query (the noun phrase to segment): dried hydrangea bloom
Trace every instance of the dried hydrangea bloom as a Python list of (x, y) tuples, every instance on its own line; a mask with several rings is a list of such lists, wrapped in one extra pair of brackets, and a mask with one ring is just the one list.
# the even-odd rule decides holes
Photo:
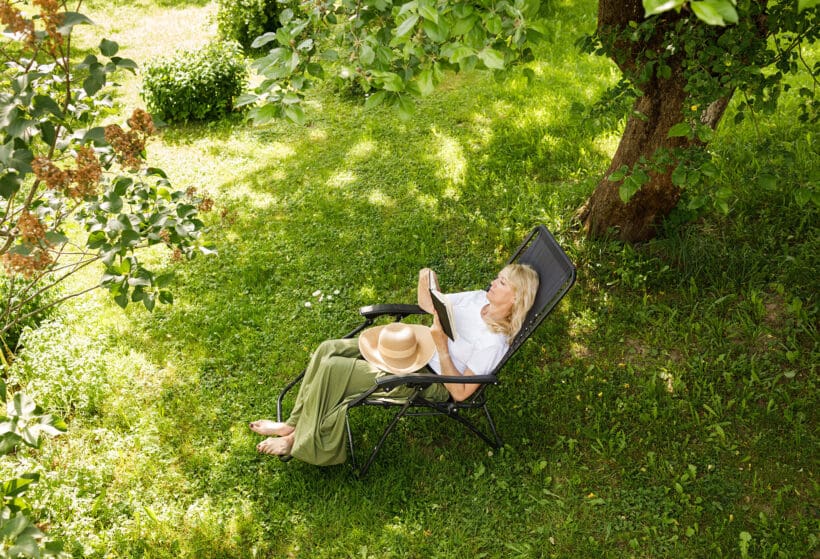
[(72, 176), (72, 181), (76, 183), (76, 187), (69, 189), (69, 195), (76, 199), (78, 199), (93, 195), (97, 193), (99, 183), (102, 178), (102, 169), (99, 161), (93, 149), (89, 147), (82, 147), (77, 150), (77, 154), (75, 158), (77, 165), (77, 169)]
[(48, 188), (54, 190), (62, 190), (67, 187), (71, 179), (71, 175), (64, 170), (59, 168), (53, 161), (45, 157), (36, 157), (32, 162), (32, 168), (35, 175), (38, 179), (45, 183)]
[(142, 164), (142, 159), (145, 148), (145, 140), (142, 133), (133, 131), (126, 132), (117, 124), (105, 126), (104, 132), (106, 140), (111, 146), (120, 164), (129, 169), (134, 170), (139, 169)]
[(8, 274), (13, 275), (19, 274), (27, 278), (30, 278), (40, 271), (47, 269), (52, 264), (53, 259), (49, 253), (42, 249), (37, 249), (29, 255), (25, 255), (17, 253), (5, 253), (0, 258)]
[(16, 225), (21, 238), (26, 242), (36, 244), (40, 242), (45, 236), (46, 232), (46, 228), (36, 215), (24, 210), (19, 217)]
[(0, 0), (0, 23), (14, 34), (19, 34), (27, 43), (33, 43), (35, 37), (34, 32), (34, 26), (32, 21), (24, 17), (19, 10), (6, 0)]

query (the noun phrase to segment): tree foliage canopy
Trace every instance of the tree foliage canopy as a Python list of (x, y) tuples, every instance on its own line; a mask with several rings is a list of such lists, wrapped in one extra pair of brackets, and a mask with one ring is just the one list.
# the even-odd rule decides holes
[[(155, 128), (150, 114), (136, 109), (124, 128), (118, 124), (99, 125), (114, 105), (107, 89), (112, 73), (135, 70), (134, 61), (118, 56), (119, 46), (114, 42), (103, 38), (96, 51), (78, 62), (70, 44), (73, 27), (92, 23), (90, 19), (55, 0), (0, 1), (0, 20), (5, 29), (0, 48), (3, 64), (0, 99), (0, 261), (11, 281), (5, 300), (0, 303), (0, 338), (14, 325), (43, 309), (34, 309), (24, 315), (20, 311), (44, 292), (56, 290), (69, 276), (98, 261), (103, 264), (101, 283), (79, 292), (104, 285), (121, 307), (136, 301), (151, 310), (157, 302), (171, 302), (168, 276), (155, 274), (142, 265), (137, 253), (148, 245), (163, 244), (180, 256), (192, 256), (197, 249), (204, 249), (199, 211), (211, 205), (189, 193), (174, 190), (163, 170), (146, 166), (146, 144)], [(80, 292), (60, 295), (52, 305)]]
[[(790, 87), (787, 76), (803, 71), (812, 77), (810, 86), (801, 86), (800, 120), (817, 121), (816, 85), (819, 68), (805, 57), (804, 45), (818, 39), (816, 0), (753, 1), (749, 0), (600, 0), (598, 10), (598, 31), (580, 42), (584, 50), (611, 57), (623, 72), (622, 80), (602, 99), (629, 108), (629, 120), (644, 119), (650, 128), (627, 124), (620, 149), (599, 189), (615, 186), (615, 196), (595, 196), (580, 213), (591, 235), (619, 229), (624, 240), (643, 240), (653, 235), (657, 225), (677, 203), (683, 188), (700, 185), (715, 173), (707, 146), (729, 100), (739, 91), (735, 122), (743, 120), (751, 112), (773, 112), (781, 93)], [(414, 0), (408, 1), (366, 0), (362, 2), (317, 0), (282, 10), (280, 30), (257, 37), (254, 47), (270, 47), (269, 53), (254, 63), (263, 80), (253, 93), (241, 97), (239, 105), (254, 105), (250, 115), (258, 124), (282, 116), (301, 123), (305, 116), (300, 104), (306, 91), (316, 79), (340, 79), (356, 84), (365, 94), (369, 107), (386, 103), (410, 114), (414, 97), (430, 94), (448, 71), (483, 68), (498, 72), (533, 59), (533, 47), (546, 37), (539, 22), (540, 0)], [(721, 191), (701, 196), (693, 204), (703, 206), (709, 202), (726, 212), (730, 193)], [(804, 202), (817, 198), (817, 193), (806, 189), (796, 195)], [(644, 189), (661, 195), (632, 199)], [(657, 108), (652, 115), (640, 103)], [(642, 135), (646, 145), (636, 144)]]
[(255, 68), (264, 79), (254, 93), (243, 97), (242, 104), (259, 103), (250, 116), (257, 122), (265, 122), (272, 118), (284, 116), (300, 123), (305, 117), (299, 103), (314, 80), (332, 77), (354, 83), (367, 94), (367, 106), (375, 106), (384, 103), (398, 107), (405, 114), (413, 111), (413, 97), (431, 93), (447, 71), (480, 68), (499, 70), (531, 56), (531, 46), (543, 34), (537, 22), (540, 0), (412, 0), (406, 3), (387, 0), (341, 1), (319, 0), (315, 2), (305, 2), (280, 12), (282, 27), (273, 33), (267, 33), (257, 38), (253, 47), (270, 46), (269, 54), (255, 61)]

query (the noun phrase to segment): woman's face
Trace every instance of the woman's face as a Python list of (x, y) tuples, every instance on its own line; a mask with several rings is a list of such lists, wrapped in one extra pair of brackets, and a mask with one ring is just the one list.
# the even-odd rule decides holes
[(515, 291), (507, 276), (506, 270), (502, 270), (491, 284), (490, 288), (487, 294), (487, 299), (493, 304), (497, 306), (512, 306), (515, 299)]

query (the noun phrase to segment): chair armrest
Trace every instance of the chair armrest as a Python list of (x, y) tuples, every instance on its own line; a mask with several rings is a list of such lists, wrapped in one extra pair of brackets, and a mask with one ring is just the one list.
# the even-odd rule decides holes
[(390, 375), (381, 377), (376, 380), (377, 386), (381, 389), (390, 389), (404, 385), (427, 386), (434, 384), (495, 384), (499, 381), (495, 375), (446, 376), (437, 374), (417, 373), (403, 375)]
[(376, 305), (371, 305), (360, 308), (359, 313), (367, 319), (373, 319), (377, 317), (386, 315), (395, 316), (401, 318), (411, 315), (429, 314), (417, 305), (405, 304), (378, 304)]

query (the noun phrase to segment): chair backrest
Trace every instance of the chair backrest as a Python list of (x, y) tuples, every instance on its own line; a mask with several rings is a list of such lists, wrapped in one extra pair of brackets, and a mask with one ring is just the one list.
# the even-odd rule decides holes
[(507, 263), (515, 263), (528, 264), (536, 270), (539, 276), (539, 287), (536, 297), (523, 325), (511, 344), (508, 351), (496, 367), (496, 373), (528, 338), (551, 312), (573, 285), (576, 277), (576, 269), (566, 254), (545, 226), (541, 225), (534, 228)]

